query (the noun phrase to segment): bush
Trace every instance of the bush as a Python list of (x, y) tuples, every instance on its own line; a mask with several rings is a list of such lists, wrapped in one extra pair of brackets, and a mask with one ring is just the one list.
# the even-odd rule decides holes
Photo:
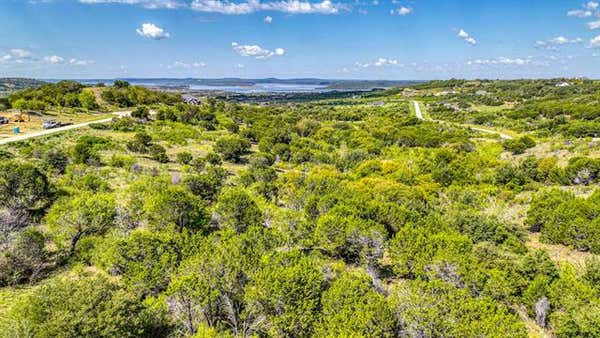
[(166, 149), (162, 146), (157, 144), (152, 144), (149, 148), (149, 152), (152, 159), (161, 163), (167, 163), (169, 162), (169, 158), (166, 153)]
[(220, 153), (225, 159), (236, 163), (240, 162), (242, 156), (248, 154), (251, 146), (250, 142), (246, 139), (239, 136), (226, 136), (217, 140), (214, 148), (216, 152)]
[(221, 165), (222, 163), (221, 155), (220, 157), (216, 152), (211, 152), (207, 154), (205, 158), (205, 161), (212, 165)]
[(134, 135), (134, 139), (132, 140), (127, 143), (127, 148), (131, 151), (136, 152), (143, 153), (147, 152), (149, 147), (150, 147), (152, 140), (151, 136), (144, 132), (140, 132), (142, 133), (137, 133)]
[(100, 165), (101, 163), (100, 157), (97, 155), (98, 151), (106, 147), (108, 140), (99, 137), (91, 136), (84, 136), (80, 137), (72, 150), (73, 162), (77, 164)]
[(150, 115), (150, 110), (145, 106), (138, 106), (132, 111), (131, 116), (132, 118), (141, 119), (148, 119)]
[(69, 159), (67, 154), (63, 151), (59, 149), (53, 149), (46, 152), (43, 156), (43, 161), (46, 166), (53, 169), (60, 174), (64, 173), (66, 168), (69, 163)]
[(183, 165), (186, 165), (191, 163), (193, 159), (193, 155), (191, 153), (187, 152), (182, 152), (177, 154), (177, 162)]
[(514, 140), (508, 140), (504, 141), (503, 145), (504, 149), (513, 153), (514, 154), (522, 154), (528, 149), (535, 147), (536, 143), (533, 139), (527, 136), (524, 136)]

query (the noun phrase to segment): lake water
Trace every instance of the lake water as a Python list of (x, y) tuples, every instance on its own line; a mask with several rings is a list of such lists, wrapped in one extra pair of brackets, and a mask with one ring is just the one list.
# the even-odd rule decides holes
[(320, 92), (327, 91), (326, 86), (312, 85), (290, 84), (266, 83), (262, 83), (249, 86), (214, 86), (194, 85), (190, 85), (190, 90), (209, 90), (242, 93), (295, 93), (302, 92), (300, 93)]

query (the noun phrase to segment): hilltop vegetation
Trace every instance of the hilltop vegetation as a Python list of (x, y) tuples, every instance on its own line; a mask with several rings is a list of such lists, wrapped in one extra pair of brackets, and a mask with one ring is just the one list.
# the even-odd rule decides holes
[(71, 109), (84, 111), (107, 110), (115, 108), (125, 108), (140, 105), (155, 104), (161, 102), (172, 104), (180, 101), (179, 95), (153, 91), (139, 86), (132, 86), (127, 82), (118, 79), (113, 86), (107, 87), (102, 84), (94, 87), (86, 86), (74, 81), (64, 81), (53, 83), (46, 83), (39, 86), (12, 93), (4, 101), (5, 109), (10, 108), (25, 110), (44, 111), (48, 109)]
[[(591, 133), (571, 132), (583, 125), (598, 123), (597, 81), (569, 80), (569, 87), (556, 87), (565, 80), (513, 81), (474, 81), (450, 80), (369, 93), (354, 98), (338, 97), (291, 104), (250, 105), (205, 98), (200, 105), (183, 104), (178, 95), (156, 92), (120, 82), (102, 89), (95, 103), (115, 107), (134, 107), (131, 117), (5, 147), (0, 154), (0, 324), (0, 336), (205, 337), (521, 337), (533, 336), (600, 337), (600, 190), (600, 145)], [(9, 103), (21, 100), (59, 106), (90, 89), (74, 83), (63, 83), (10, 95)], [(530, 239), (539, 234), (540, 241), (585, 255), (583, 265), (562, 260)], [(510, 131), (516, 136), (510, 141), (469, 128), (473, 126)], [(420, 101), (427, 120), (419, 120), (409, 108), (413, 100)], [(561, 124), (551, 124), (560, 115)]]

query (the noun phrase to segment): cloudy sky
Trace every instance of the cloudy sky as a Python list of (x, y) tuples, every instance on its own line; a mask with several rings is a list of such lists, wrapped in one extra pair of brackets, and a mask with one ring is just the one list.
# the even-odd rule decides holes
[(600, 77), (600, 5), (594, 1), (546, 0), (294, 0), (0, 0), (0, 76), (21, 76), (41, 78), (185, 77), (300, 77), (381, 79), (501, 78), (575, 76)]

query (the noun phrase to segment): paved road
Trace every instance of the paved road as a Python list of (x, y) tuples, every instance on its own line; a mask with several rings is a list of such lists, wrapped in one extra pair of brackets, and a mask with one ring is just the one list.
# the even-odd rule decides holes
[[(500, 138), (509, 140), (513, 139), (513, 137), (507, 134), (493, 130), (489, 129), (456, 123), (444, 121), (440, 121), (431, 119), (427, 119), (430, 120), (430, 121), (448, 123), (472, 129), (473, 130), (485, 133), (498, 135), (501, 137)], [(425, 120), (422, 114), (419, 103), (418, 101), (413, 101), (415, 113), (416, 117), (420, 120)]]
[[(70, 130), (77, 129), (87, 126), (94, 123), (104, 123), (112, 121), (112, 117), (104, 119), (91, 121), (52, 129), (44, 130), (25, 134), (13, 136), (8, 138), (0, 139), (0, 145), (21, 141), (29, 139), (48, 135), (61, 132)], [(114, 114), (119, 117), (129, 116), (130, 112), (128, 111), (123, 111), (121, 112), (115, 112)]]

